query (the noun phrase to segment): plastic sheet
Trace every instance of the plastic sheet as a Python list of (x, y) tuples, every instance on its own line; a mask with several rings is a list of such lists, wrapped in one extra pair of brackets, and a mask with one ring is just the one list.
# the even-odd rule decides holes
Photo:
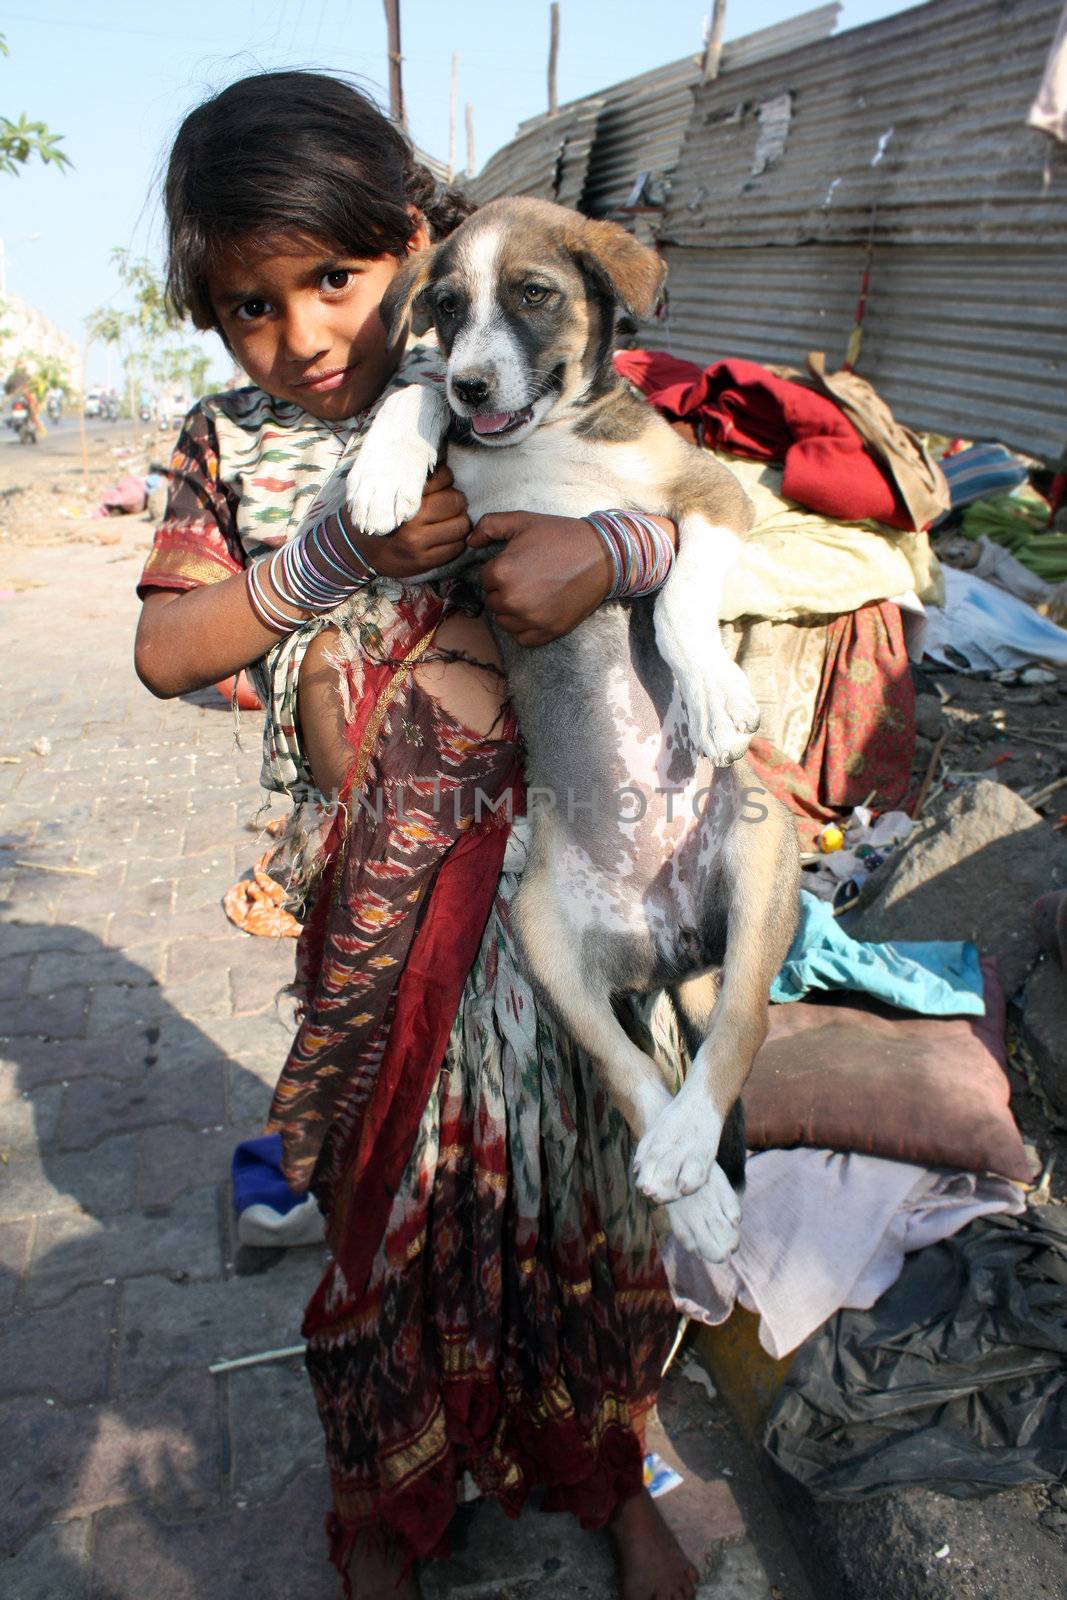
[(764, 1443), (778, 1464), (814, 1492), (838, 1498), (868, 1498), (903, 1486), (924, 1486), (965, 1499), (1028, 1482), (1059, 1482), (1067, 1473), (1067, 1208), (1049, 1208), (1016, 1218), (985, 1219), (909, 1258), (898, 1280), (868, 1311), (841, 1311), (802, 1347), (769, 1416)]
[(966, 671), (991, 671), (1040, 661), (1067, 667), (1067, 631), (1039, 615), (1029, 605), (971, 573), (944, 567), (945, 607), (928, 609), (925, 652), (932, 660)]

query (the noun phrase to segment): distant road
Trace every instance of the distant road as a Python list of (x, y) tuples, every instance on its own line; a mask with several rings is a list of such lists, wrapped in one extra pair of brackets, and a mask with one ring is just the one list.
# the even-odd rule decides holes
[[(129, 421), (112, 422), (91, 418), (86, 420), (86, 432), (94, 447), (98, 447), (101, 442), (110, 441), (116, 446), (140, 445), (144, 434), (153, 435), (152, 456), (167, 460), (178, 430), (164, 434), (156, 430), (153, 425)], [(21, 445), (14, 431), (5, 425), (0, 427), (0, 448), (10, 447), (25, 452), (28, 458), (35, 452), (61, 458), (66, 457), (76, 461), (80, 456), (80, 431), (78, 415), (64, 415), (57, 424), (47, 423), (47, 434), (35, 445)]]

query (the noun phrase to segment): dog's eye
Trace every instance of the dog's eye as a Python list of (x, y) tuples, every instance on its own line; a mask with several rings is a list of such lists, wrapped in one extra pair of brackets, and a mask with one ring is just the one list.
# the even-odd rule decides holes
[(448, 294), (438, 297), (436, 304), (436, 308), (439, 313), (444, 316), (449, 317), (456, 315), (458, 308), (458, 300), (453, 296)]
[(549, 297), (550, 290), (542, 285), (528, 284), (524, 286), (522, 298), (525, 305), (540, 305)]

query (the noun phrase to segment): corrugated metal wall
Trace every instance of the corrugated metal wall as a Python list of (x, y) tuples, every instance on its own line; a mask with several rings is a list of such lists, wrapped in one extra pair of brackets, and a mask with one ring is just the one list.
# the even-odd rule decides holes
[[(915, 243), (1067, 240), (1067, 150), (1053, 156), (1053, 193), (1042, 190), (1046, 139), (1025, 125), (1060, 11), (1062, 0), (935, 0), (929, 4), (732, 74), (694, 92), (694, 112), (673, 178), (660, 238), (684, 245), (744, 246), (865, 240), (873, 224), (875, 238)], [(760, 109), (784, 96), (791, 97), (791, 113), (782, 153), (759, 172), (756, 157), (761, 129)]]
[[(902, 420), (918, 428), (982, 438), (997, 438), (1026, 452), (1056, 460), (1067, 447), (1067, 275), (1062, 247), (983, 248), (876, 245), (870, 261), (870, 292), (857, 370), (871, 381)], [(641, 328), (636, 342), (705, 364), (735, 355), (767, 364), (803, 367), (808, 350), (825, 350), (832, 367), (844, 362), (868, 252), (862, 245), (721, 249), (668, 247), (664, 253), (669, 268), (667, 316)]]
[[(649, 330), (649, 342), (703, 362), (731, 354), (773, 363), (802, 364), (808, 349), (823, 348), (835, 366), (844, 360), (870, 241), (870, 290), (857, 369), (877, 387), (901, 419), (917, 427), (1001, 440), (1025, 451), (1057, 460), (1067, 449), (1067, 153), (1025, 125), (1058, 18), (1061, 0), (935, 0), (925, 6), (779, 58), (695, 91), (694, 113), (660, 230), (669, 266), (669, 322)], [(790, 115), (780, 153), (758, 174), (759, 108), (788, 94)]]

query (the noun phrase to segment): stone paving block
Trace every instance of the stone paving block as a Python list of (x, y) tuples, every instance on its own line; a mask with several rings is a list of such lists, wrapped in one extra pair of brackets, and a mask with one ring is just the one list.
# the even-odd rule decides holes
[[(181, 1196), (173, 1205), (108, 1218), (59, 1213), (39, 1221), (26, 1285), (27, 1298), (34, 1304), (56, 1303), (78, 1285), (156, 1273), (172, 1278), (210, 1279), (219, 1277), (222, 1271), (217, 1187), (210, 1187)], [(100, 1158), (98, 1150), (81, 1159)]]
[(17, 955), (5, 955), (0, 968), (0, 1002), (19, 999), (29, 992), (33, 992), (30, 986), (30, 976), (35, 958), (33, 954)]
[(183, 831), (182, 857), (189, 858), (210, 854), (217, 855), (220, 850), (233, 845), (240, 831), (242, 819), (238, 815), (238, 807), (233, 800), (226, 799), (199, 808), (196, 816), (188, 821)]
[[(233, 929), (233, 940), (227, 939), (225, 948), (220, 947), (219, 940), (194, 936), (175, 939), (169, 943), (166, 971), (168, 984), (177, 985), (191, 981), (219, 970), (220, 965), (230, 965), (232, 961), (243, 957), (243, 951), (239, 952), (233, 947), (243, 942)], [(229, 929), (229, 924), (224, 922), (224, 929)]]
[(166, 913), (123, 910), (122, 916), (114, 918), (108, 934), (108, 944), (122, 951), (131, 950), (144, 942), (159, 939), (171, 941), (188, 937), (205, 941), (216, 941), (230, 936), (234, 932), (221, 910), (221, 893), (216, 915), (205, 917), (202, 910)]
[(124, 862), (113, 857), (104, 861), (86, 860), (84, 866), (97, 866), (97, 875), (92, 878), (65, 879), (57, 901), (56, 918), (60, 920), (78, 923), (85, 917), (113, 909), (119, 900), (124, 876)]
[(301, 1358), (289, 1363), (252, 1368), (234, 1373), (228, 1378), (230, 1425), (232, 1449), (231, 1482), (234, 1497), (251, 1505), (276, 1500), (296, 1470), (320, 1468), (324, 1457), (323, 1433), (309, 1380)]
[(32, 1218), (0, 1224), (0, 1313), (7, 1314), (16, 1301), (28, 1261), (33, 1228)]
[(24, 919), (0, 922), (0, 957), (6, 962), (19, 955), (61, 951), (76, 953), (93, 953), (105, 937), (111, 916), (110, 912), (91, 919), (85, 919), (78, 925), (28, 922)]
[(0, 1400), (39, 1392), (70, 1404), (103, 1399), (107, 1392), (112, 1330), (116, 1327), (116, 1289), (90, 1286), (73, 1292), (60, 1308), (25, 1312), (7, 1318), (0, 1328)]
[(38, 881), (32, 885), (27, 884), (27, 875), (19, 869), (14, 869), (9, 879), (5, 883), (3, 901), (0, 905), (0, 922), (48, 924), (55, 922), (59, 898), (54, 879), (48, 883)]
[(45, 1041), (26, 1039), (0, 1041), (0, 1069), (7, 1069), (16, 1090), (37, 1090), (40, 1085), (97, 1076), (126, 1079), (140, 1076), (146, 1064), (146, 1057), (152, 1053), (145, 1029), (129, 1028), (104, 1040), (77, 1039)]
[(205, 1283), (173, 1283), (160, 1278), (133, 1278), (126, 1286), (117, 1368), (119, 1393), (134, 1394), (151, 1390), (179, 1369), (189, 1367), (205, 1370), (212, 1362), (298, 1344), (304, 1307), (324, 1270), (325, 1256), (321, 1247), (282, 1251), (276, 1264), (260, 1275)]
[(70, 986), (80, 986), (88, 989), (115, 983), (137, 987), (154, 984), (155, 976), (134, 961), (109, 950), (99, 948), (91, 953), (85, 954), (56, 951), (38, 956), (25, 991), (36, 996), (56, 992)]
[(285, 1063), (287, 1047), (283, 1045), (269, 1070), (263, 1075), (234, 1067), (229, 1068), (230, 1084), (229, 1102), (231, 1116), (236, 1124), (254, 1129), (253, 1135), (262, 1131), (268, 1117), (273, 1097), (275, 1085)]
[[(171, 910), (174, 903), (175, 881), (172, 874), (164, 874), (155, 869), (147, 868), (135, 874), (122, 894), (123, 911), (149, 913), (153, 911), (165, 914)], [(64, 899), (63, 910), (67, 910), (68, 902)]]
[[(294, 1031), (276, 1019), (271, 1012), (249, 1019), (226, 1016), (198, 1016), (193, 1022), (175, 1014), (161, 1020), (158, 1047), (159, 1068), (166, 1071), (185, 1070), (197, 1063), (220, 1058), (265, 1080), (276, 1078), (286, 1057)], [(231, 1110), (232, 1119), (239, 1120), (236, 1113)]]
[[(18, 1153), (27, 1154), (51, 1148), (55, 1142), (56, 1127), (64, 1090), (60, 1083), (38, 1088), (31, 1097), (28, 1093), (20, 1095), (14, 1090), (11, 1098), (3, 1098), (3, 1091), (8, 1085), (8, 1074), (0, 1068), (0, 1154)], [(12, 1071), (10, 1081), (13, 1088), (16, 1074)]]
[(262, 1131), (259, 1123), (236, 1127), (225, 1123), (197, 1129), (175, 1126), (146, 1129), (140, 1136), (137, 1193), (137, 1204), (143, 1207), (170, 1204), (185, 1190), (213, 1183), (229, 1182), (234, 1147), (243, 1138), (254, 1137)]
[[(6, 1492), (0, 1504), (0, 1550), (15, 1550), (45, 1519), (88, 1514), (103, 1508), (149, 1499), (176, 1512), (206, 1509), (219, 1503), (218, 1442), (219, 1419), (215, 1381), (208, 1375), (184, 1374), (164, 1390), (146, 1399), (64, 1408), (48, 1405), (39, 1397), (22, 1398), (0, 1406), (0, 1435), (4, 1440)], [(146, 1588), (139, 1599), (147, 1600), (153, 1591)]]
[(140, 1079), (117, 1082), (99, 1078), (76, 1081), (67, 1091), (58, 1133), (62, 1148), (87, 1149), (106, 1136), (160, 1124), (183, 1123), (196, 1127), (221, 1123), (226, 1117), (225, 1083), (221, 1064), (209, 1062), (180, 1075), (149, 1069)]
[(88, 1600), (90, 1581), (90, 1538), (92, 1525), (90, 1519), (50, 1522), (25, 1542), (18, 1554), (0, 1561), (0, 1591), (7, 1600)]
[(66, 1039), (78, 1036), (83, 1033), (88, 996), (85, 988), (73, 987), (54, 992), (0, 1003), (0, 1039), (27, 1037)]
[(231, 984), (233, 1000), (233, 1015), (238, 1016), (251, 1016), (273, 1010), (279, 999), (279, 992), (292, 981), (294, 965), (294, 941), (270, 941), (270, 946), (257, 961), (231, 969)]
[(222, 897), (239, 875), (232, 850), (227, 857), (221, 850), (211, 863), (197, 867), (194, 863), (189, 863), (184, 875), (176, 879), (175, 909), (179, 914), (194, 911), (222, 915), (221, 906)]
[(133, 986), (113, 982), (99, 985), (89, 993), (85, 1035), (90, 1038), (101, 1038), (126, 1029), (141, 1028), (157, 1022), (172, 1009), (162, 990), (156, 986)]
[(329, 1563), (323, 1523), (329, 1499), (325, 1472), (303, 1473), (280, 1500), (270, 1506), (230, 1510), (221, 1515), (202, 1517), (191, 1523), (168, 1523), (142, 1509), (106, 1513), (97, 1518), (90, 1600), (226, 1600), (328, 1600), (336, 1593), (336, 1575)]
[(94, 1216), (108, 1216), (125, 1211), (133, 1204), (136, 1175), (136, 1149), (133, 1137), (113, 1138), (90, 1152), (39, 1152), (12, 1156), (2, 1170), (4, 1179), (0, 1183), (0, 1220), (83, 1211)]

